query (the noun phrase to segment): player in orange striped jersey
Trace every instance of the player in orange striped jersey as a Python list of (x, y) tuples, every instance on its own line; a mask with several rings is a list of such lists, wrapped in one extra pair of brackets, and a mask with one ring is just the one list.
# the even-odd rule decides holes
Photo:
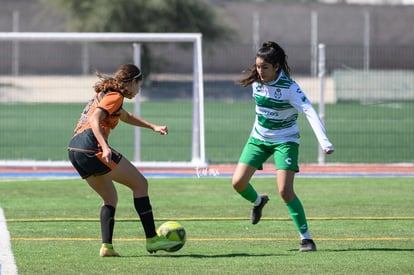
[(125, 64), (120, 67), (113, 76), (96, 73), (100, 80), (94, 86), (96, 94), (85, 107), (78, 122), (68, 148), (70, 160), (80, 175), (100, 196), (103, 200), (103, 205), (100, 214), (102, 241), (100, 256), (120, 256), (113, 248), (112, 241), (115, 219), (115, 211), (118, 200), (117, 192), (112, 181), (118, 182), (132, 189), (134, 205), (143, 227), (147, 241), (146, 246), (147, 251), (151, 253), (161, 250), (169, 249), (179, 244), (157, 235), (151, 206), (148, 194), (148, 183), (146, 179), (133, 164), (114, 149), (109, 146), (108, 141), (110, 133), (117, 125), (120, 120), (131, 125), (150, 129), (162, 135), (168, 135), (168, 126), (159, 126), (146, 121), (124, 110), (123, 105), (124, 97), (131, 99), (137, 95), (143, 82), (141, 70), (133, 64)]

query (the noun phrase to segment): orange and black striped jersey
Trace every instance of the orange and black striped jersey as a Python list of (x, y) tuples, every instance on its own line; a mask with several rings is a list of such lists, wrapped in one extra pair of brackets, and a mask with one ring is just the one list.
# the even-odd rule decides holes
[(97, 141), (92, 131), (89, 119), (96, 109), (96, 108), (100, 108), (108, 115), (99, 123), (106, 141), (108, 138), (111, 130), (117, 126), (120, 118), (120, 111), (122, 108), (124, 98), (121, 92), (108, 90), (103, 92), (97, 93), (87, 104), (83, 110), (74, 132), (72, 139), (69, 145), (69, 149), (99, 150), (100, 146)]

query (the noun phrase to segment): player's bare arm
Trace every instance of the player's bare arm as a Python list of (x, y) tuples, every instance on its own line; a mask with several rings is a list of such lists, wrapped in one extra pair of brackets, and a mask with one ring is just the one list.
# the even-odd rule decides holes
[(91, 126), (91, 128), (98, 142), (101, 146), (102, 150), (102, 156), (103, 160), (110, 164), (111, 160), (111, 150), (106, 141), (101, 128), (100, 126), (100, 122), (107, 116), (107, 113), (98, 107), (94, 112), (89, 119), (89, 122)]
[(121, 109), (120, 114), (120, 119), (125, 123), (140, 127), (152, 129), (153, 131), (161, 134), (162, 135), (167, 135), (168, 133), (168, 127), (164, 125), (165, 126), (162, 126), (156, 125), (146, 121), (143, 119), (130, 113), (123, 109)]

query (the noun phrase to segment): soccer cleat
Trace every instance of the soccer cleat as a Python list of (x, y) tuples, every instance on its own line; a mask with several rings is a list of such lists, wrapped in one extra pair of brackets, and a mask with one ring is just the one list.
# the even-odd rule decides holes
[(112, 244), (108, 244), (104, 243), (101, 248), (100, 251), (100, 256), (103, 257), (118, 257), (120, 256), (113, 248)]
[(163, 250), (168, 251), (166, 250), (172, 249), (177, 246), (182, 245), (182, 242), (176, 241), (171, 241), (165, 237), (156, 235), (157, 236), (155, 236), (151, 238), (147, 238), (146, 243), (146, 248), (149, 253), (154, 253), (158, 251), (159, 250)]
[(299, 252), (305, 252), (316, 251), (316, 246), (313, 240), (311, 239), (303, 239), (301, 242)]
[(251, 215), (251, 222), (252, 224), (256, 224), (260, 221), (262, 214), (262, 210), (269, 200), (269, 197), (266, 195), (260, 195), (262, 199), (261, 203), (257, 206), (255, 206), (252, 208)]

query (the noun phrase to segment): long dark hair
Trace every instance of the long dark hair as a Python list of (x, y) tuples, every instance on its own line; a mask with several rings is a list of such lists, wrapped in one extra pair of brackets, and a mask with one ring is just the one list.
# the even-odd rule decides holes
[(143, 79), (141, 70), (133, 64), (126, 64), (121, 66), (120, 66), (113, 76), (107, 75), (95, 70), (95, 73), (100, 80), (94, 85), (95, 92), (97, 93), (102, 92), (108, 90), (115, 90), (120, 92), (127, 96), (129, 90), (125, 89), (127, 84), (132, 81), (141, 81)]
[[(287, 59), (288, 58), (283, 49), (280, 45), (272, 41), (264, 42), (261, 47), (256, 54), (256, 58), (258, 57), (263, 58), (263, 60), (273, 65), (271, 66), (279, 65), (281, 71), (282, 69), (286, 75), (290, 77), (290, 67), (288, 66)], [(245, 71), (245, 77), (241, 79), (236, 81), (236, 83), (242, 86), (246, 87), (254, 82), (259, 80), (258, 72), (257, 71), (256, 64), (253, 64), (250, 68)]]

